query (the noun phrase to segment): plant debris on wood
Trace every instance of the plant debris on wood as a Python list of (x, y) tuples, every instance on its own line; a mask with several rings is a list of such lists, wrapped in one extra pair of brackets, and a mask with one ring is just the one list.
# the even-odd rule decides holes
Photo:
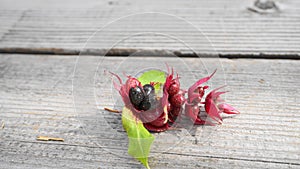
[(122, 111), (117, 110), (105, 107), (104, 110), (115, 113), (121, 113)]
[(2, 129), (4, 129), (5, 125), (4, 121), (3, 123), (2, 121), (1, 128)]
[(62, 138), (51, 137), (45, 136), (39, 136), (35, 139), (38, 141), (57, 141), (64, 142), (64, 139)]

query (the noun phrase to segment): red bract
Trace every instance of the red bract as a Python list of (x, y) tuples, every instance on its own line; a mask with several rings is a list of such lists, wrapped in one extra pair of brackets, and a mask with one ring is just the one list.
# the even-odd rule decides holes
[(186, 101), (184, 96), (186, 92), (185, 91), (180, 89), (180, 85), (178, 73), (175, 79), (174, 76), (174, 72), (172, 68), (171, 73), (169, 68), (167, 65), (168, 69), (168, 75), (166, 79), (166, 81), (163, 88), (164, 92), (164, 97), (168, 99), (167, 102), (167, 108), (169, 120), (170, 124), (173, 124), (177, 118), (178, 117), (179, 117), (182, 111), (182, 107), (185, 102)]
[[(163, 96), (157, 100), (157, 102), (156, 107), (146, 111), (136, 109), (134, 105), (131, 102), (129, 96), (129, 91), (130, 89), (138, 86), (142, 87), (142, 85), (136, 78), (129, 76), (127, 76), (128, 78), (125, 84), (124, 84), (119, 76), (113, 73), (110, 73), (118, 79), (119, 83), (113, 81), (114, 86), (118, 91), (121, 96), (124, 103), (126, 107), (132, 111), (135, 116), (141, 120), (146, 128), (150, 131), (159, 132), (167, 130), (169, 128), (168, 121), (168, 116), (167, 105), (169, 104), (168, 99), (168, 95), (164, 92)], [(155, 83), (150, 83), (153, 87)]]
[(211, 91), (207, 96), (205, 100), (205, 109), (208, 115), (214, 120), (219, 123), (222, 123), (222, 117), (219, 115), (223, 112), (227, 114), (239, 114), (240, 112), (238, 110), (226, 103), (225, 104), (223, 99), (221, 99), (220, 95), (225, 93), (227, 92), (219, 92), (217, 91), (223, 87), (221, 87)]
[(138, 112), (134, 108), (130, 101), (129, 96), (129, 92), (130, 88), (138, 86), (142, 87), (141, 86), (141, 84), (137, 79), (127, 75), (128, 79), (125, 84), (123, 84), (121, 78), (117, 75), (111, 72), (110, 73), (118, 79), (119, 83), (119, 85), (117, 82), (113, 81), (114, 86), (119, 92), (126, 107), (130, 109), (133, 113)]
[(207, 86), (202, 86), (202, 84), (206, 82), (215, 74), (216, 70), (211, 74), (211, 75), (201, 79), (194, 83), (188, 90), (188, 97), (187, 102), (185, 106), (185, 110), (186, 116), (190, 117), (194, 124), (202, 125), (206, 123), (206, 121), (201, 119), (199, 115), (200, 113), (200, 108), (202, 103), (203, 105), (202, 98), (204, 96), (205, 90), (209, 87)]
[(161, 132), (166, 130), (169, 129), (170, 126), (169, 125), (167, 122), (168, 122), (168, 114), (167, 114), (163, 112), (159, 117), (156, 117), (156, 119), (148, 123), (144, 123), (144, 126), (147, 130), (155, 132)]
[(199, 80), (189, 88), (188, 93), (188, 97), (187, 102), (185, 106), (185, 112), (187, 116), (191, 118), (195, 125), (196, 124), (202, 125), (207, 123), (208, 124), (214, 125), (214, 123), (210, 122), (211, 121), (201, 119), (200, 115), (200, 110), (203, 105), (208, 116), (215, 121), (220, 124), (222, 123), (222, 118), (220, 114), (223, 112), (227, 114), (238, 114), (239, 112), (238, 110), (226, 103), (224, 103), (224, 100), (220, 98), (220, 95), (225, 93), (227, 92), (218, 92), (216, 91), (223, 87), (221, 87), (213, 90), (208, 94), (203, 103), (203, 97), (208, 86), (202, 86), (202, 84), (206, 82), (215, 74), (216, 70), (209, 76)]

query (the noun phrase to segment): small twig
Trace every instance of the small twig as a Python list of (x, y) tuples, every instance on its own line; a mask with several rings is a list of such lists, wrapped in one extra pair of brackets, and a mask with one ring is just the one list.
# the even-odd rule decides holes
[(64, 142), (64, 139), (63, 138), (59, 138), (44, 136), (38, 136), (36, 139), (36, 140), (41, 141), (57, 141)]
[(4, 129), (5, 125), (4, 121), (3, 123), (2, 121), (1, 128), (2, 129)]
[(176, 131), (183, 130), (181, 128), (177, 127), (171, 127), (167, 130)]
[(115, 113), (121, 113), (122, 111), (117, 110), (109, 108), (106, 108), (105, 106), (104, 110)]

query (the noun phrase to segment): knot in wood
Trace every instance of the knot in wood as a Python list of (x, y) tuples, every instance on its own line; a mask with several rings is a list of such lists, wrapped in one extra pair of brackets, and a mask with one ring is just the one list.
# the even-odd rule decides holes
[(277, 5), (274, 1), (270, 0), (256, 0), (253, 6), (252, 7), (248, 7), (247, 9), (252, 12), (254, 12), (260, 14), (272, 14), (280, 12), (279, 8), (278, 7), (278, 3)]
[(254, 5), (256, 5), (254, 6), (260, 9), (263, 10), (277, 9), (277, 7), (274, 1), (270, 0), (256, 0)]

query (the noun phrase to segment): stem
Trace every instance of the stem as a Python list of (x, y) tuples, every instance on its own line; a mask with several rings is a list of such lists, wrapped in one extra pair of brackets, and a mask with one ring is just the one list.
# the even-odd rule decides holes
[(122, 111), (109, 108), (106, 108), (105, 106), (104, 110), (115, 113), (121, 113)]

